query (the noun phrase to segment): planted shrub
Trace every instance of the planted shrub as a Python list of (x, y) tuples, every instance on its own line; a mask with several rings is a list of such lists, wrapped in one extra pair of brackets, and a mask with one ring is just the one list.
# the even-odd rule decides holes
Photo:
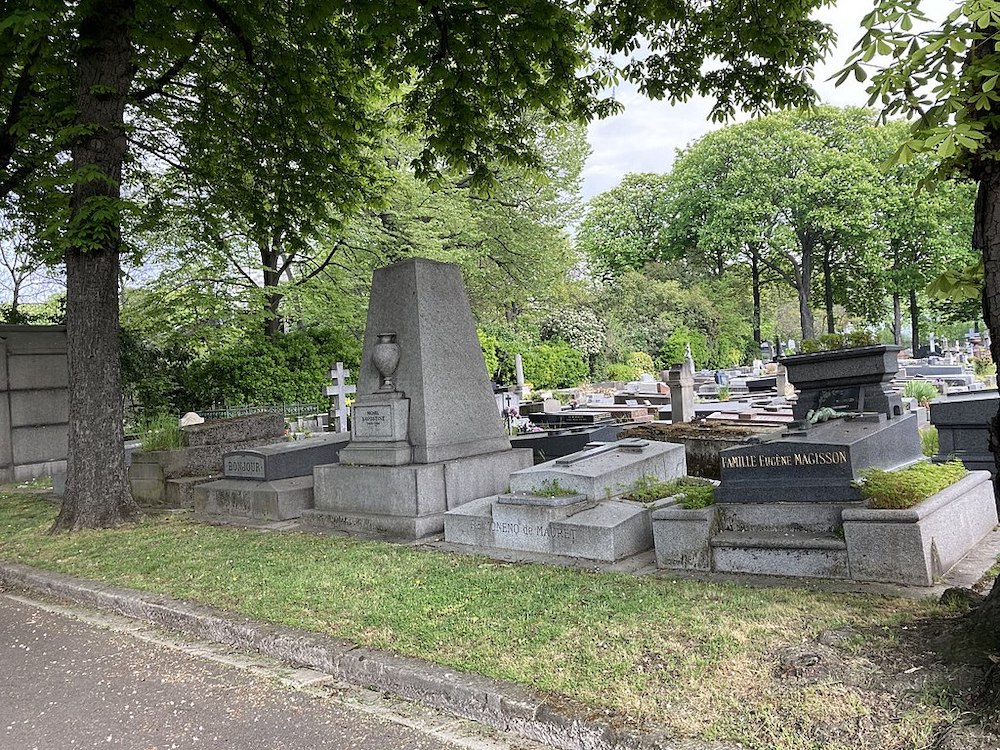
[(216, 405), (234, 406), (243, 404), (317, 402), (321, 400), (323, 387), (329, 383), (328, 371), (336, 360), (343, 360), (349, 369), (356, 371), (361, 352), (360, 341), (343, 332), (328, 330), (302, 330), (270, 337), (259, 335), (245, 337), (224, 348), (213, 351), (193, 362), (185, 373), (186, 401), (179, 410), (207, 408)]
[(656, 368), (652, 358), (647, 352), (631, 352), (625, 362), (618, 362), (610, 364), (605, 373), (606, 379), (616, 381), (631, 381), (638, 380), (643, 373), (653, 373)]
[(147, 452), (152, 451), (176, 449), (182, 447), (182, 433), (177, 418), (167, 414), (158, 414), (141, 419), (138, 425), (138, 437), (142, 450)]
[(931, 400), (940, 395), (938, 389), (932, 382), (921, 380), (910, 380), (904, 386), (903, 395), (909, 398), (915, 398), (921, 406), (927, 406)]
[(685, 477), (669, 480), (661, 480), (649, 475), (645, 475), (634, 483), (622, 496), (624, 499), (648, 505), (660, 499), (674, 496), (683, 508), (691, 510), (706, 507), (714, 503), (714, 484), (707, 480), (695, 477)]
[(841, 349), (877, 345), (879, 341), (877, 336), (866, 330), (859, 330), (843, 334), (824, 334), (815, 339), (808, 339), (801, 342), (800, 352), (804, 354)]
[(580, 352), (561, 341), (540, 344), (530, 348), (523, 354), (524, 377), (537, 388), (560, 388), (576, 386), (587, 378), (589, 369)]
[(939, 444), (938, 431), (936, 427), (932, 425), (928, 425), (919, 429), (919, 433), (921, 444), (921, 448), (923, 455), (930, 457), (939, 454)]
[(874, 468), (863, 471), (861, 480), (857, 485), (869, 507), (879, 509), (906, 509), (912, 507), (961, 479), (967, 473), (963, 464), (958, 460), (939, 464), (920, 463), (898, 471), (887, 471)]

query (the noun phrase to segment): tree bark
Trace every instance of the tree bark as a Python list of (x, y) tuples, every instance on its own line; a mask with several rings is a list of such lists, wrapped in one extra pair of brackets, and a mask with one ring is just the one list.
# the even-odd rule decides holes
[(280, 305), (283, 295), (276, 292), (271, 292), (266, 295), (265, 300), (265, 309), (264, 332), (265, 336), (271, 338), (276, 336), (282, 332), (282, 319), (280, 315)]
[(915, 357), (917, 349), (920, 345), (920, 312), (917, 297), (917, 293), (916, 289), (909, 289), (909, 308), (911, 327), (911, 351)]
[(751, 267), (753, 307), (752, 316), (753, 338), (755, 344), (758, 350), (762, 341), (761, 324), (761, 277), (759, 255), (758, 251), (754, 246), (750, 253)]
[(815, 246), (815, 240), (807, 234), (799, 237), (801, 253), (801, 261), (795, 271), (796, 288), (798, 293), (800, 322), (802, 330), (802, 338), (806, 340), (815, 338), (814, 320), (811, 305), (811, 288), (813, 257)]
[(827, 247), (824, 251), (823, 263), (824, 299), (826, 318), (826, 323), (827, 333), (831, 334), (835, 333), (834, 304), (834, 297), (832, 279), (832, 264), (831, 251)]
[(87, 130), (72, 145), (73, 170), (88, 176), (76, 181), (71, 199), (68, 248), (65, 255), (67, 275), (66, 305), (69, 373), (69, 442), (66, 489), (63, 504), (52, 530), (59, 531), (113, 526), (137, 518), (140, 510), (131, 496), (126, 479), (124, 460), (123, 417), (119, 354), (120, 182), (127, 142), (124, 127), (124, 110), (134, 71), (129, 27), (135, 12), (135, 0), (98, 0), (82, 3), (77, 66), (76, 123)]
[[(982, 301), (983, 317), (990, 335), (990, 347), (993, 361), (1000, 362), (1000, 167), (989, 161), (980, 177), (974, 216), (973, 247), (981, 252), (984, 263), (985, 280)], [(1000, 411), (990, 419), (990, 448), (994, 455), (998, 480), (1000, 480)], [(1000, 503), (1000, 491), (995, 480), (995, 491)]]
[[(892, 296), (893, 308), (893, 334), (894, 344), (898, 346), (902, 345), (901, 316), (901, 295), (897, 292), (893, 292)], [(914, 350), (914, 357), (916, 355)]]
[(280, 304), (284, 295), (277, 291), (281, 280), (278, 266), (280, 258), (280, 240), (275, 239), (270, 243), (263, 241), (259, 242), (259, 249), (263, 271), (263, 284), (265, 292), (265, 316), (263, 324), (263, 331), (265, 336), (271, 338), (279, 334), (282, 330), (282, 320), (280, 316)]

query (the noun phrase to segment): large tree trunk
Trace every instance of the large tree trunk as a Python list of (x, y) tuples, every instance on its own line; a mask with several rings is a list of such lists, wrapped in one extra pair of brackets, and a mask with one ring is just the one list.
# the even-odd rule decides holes
[(284, 294), (277, 292), (281, 281), (278, 267), (280, 259), (280, 240), (274, 239), (269, 243), (262, 240), (259, 244), (263, 273), (264, 301), (265, 307), (264, 312), (263, 331), (265, 336), (273, 337), (282, 332), (282, 320), (280, 316), (280, 304)]
[[(990, 161), (983, 168), (983, 173), (980, 177), (974, 217), (973, 247), (982, 253), (985, 271), (985, 281), (983, 295), (983, 316), (991, 336), (991, 353), (994, 361), (1000, 361), (1000, 170)], [(996, 653), (1000, 648), (1000, 579), (997, 579), (985, 601), (968, 615), (954, 637), (968, 643), (973, 643), (988, 653)], [(987, 674), (980, 698), (984, 710), (995, 715), (1000, 708), (1000, 673), (995, 665)], [(1000, 412), (989, 419), (990, 448), (993, 453), (1000, 479)], [(994, 490), (1000, 504), (1000, 493), (995, 479)]]
[(89, 178), (76, 181), (71, 201), (70, 244), (66, 252), (67, 285), (66, 300), (69, 372), (69, 443), (66, 490), (62, 507), (53, 527), (54, 531), (113, 526), (138, 517), (139, 509), (129, 492), (125, 474), (122, 397), (120, 381), (118, 300), (120, 235), (119, 201), (122, 166), (127, 144), (124, 128), (124, 108), (134, 72), (129, 27), (134, 14), (136, 0), (94, 0), (82, 4), (78, 54), (77, 123), (90, 131), (72, 145), (73, 170), (87, 173)]
[[(980, 179), (975, 207), (973, 241), (973, 247), (981, 252), (984, 261), (985, 281), (983, 293), (983, 317), (990, 335), (991, 354), (994, 362), (1000, 362), (1000, 168), (989, 161)], [(998, 480), (1000, 480), (1000, 411), (990, 419), (990, 448), (994, 455)], [(1000, 492), (995, 483), (995, 490), (1000, 503)]]
[(280, 305), (283, 295), (276, 292), (269, 292), (265, 298), (265, 309), (264, 332), (265, 336), (270, 337), (274, 337), (282, 332), (282, 325), (283, 321), (280, 315)]

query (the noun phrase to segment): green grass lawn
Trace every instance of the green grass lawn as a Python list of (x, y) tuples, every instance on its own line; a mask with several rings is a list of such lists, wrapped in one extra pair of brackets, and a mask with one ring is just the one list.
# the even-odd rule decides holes
[(754, 749), (918, 748), (926, 744), (937, 725), (954, 717), (948, 704), (889, 688), (878, 674), (847, 680), (837, 674), (816, 680), (789, 679), (776, 673), (781, 649), (812, 642), (822, 631), (850, 626), (858, 633), (843, 654), (891, 650), (902, 624), (941, 612), (929, 601), (672, 580), (668, 577), (593, 573), (539, 565), (507, 564), (480, 557), (437, 553), (386, 543), (200, 525), (178, 514), (154, 516), (131, 528), (53, 536), (46, 533), (58, 509), (37, 493), (0, 493), (0, 559), (209, 604), (250, 617), (326, 633), (364, 645), (528, 685), (622, 717), (637, 726), (652, 721), (686, 736), (739, 741)]

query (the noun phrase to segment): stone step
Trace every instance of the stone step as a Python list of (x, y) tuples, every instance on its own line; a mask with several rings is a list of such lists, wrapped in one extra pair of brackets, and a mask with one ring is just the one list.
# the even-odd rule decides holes
[(723, 531), (715, 535), (710, 542), (712, 550), (713, 570), (721, 572), (744, 573), (763, 575), (828, 578), (849, 578), (849, 566), (846, 542), (833, 534), (802, 532)]
[(195, 506), (194, 491), (196, 486), (215, 480), (217, 476), (209, 475), (196, 477), (180, 477), (167, 479), (164, 486), (165, 506), (171, 508), (177, 508), (193, 510)]
[(803, 532), (815, 534), (832, 533), (842, 528), (841, 513), (846, 508), (861, 508), (863, 503), (839, 502), (824, 503), (820, 502), (779, 502), (777, 503), (718, 503), (721, 530), (736, 532), (787, 533), (793, 534)]

